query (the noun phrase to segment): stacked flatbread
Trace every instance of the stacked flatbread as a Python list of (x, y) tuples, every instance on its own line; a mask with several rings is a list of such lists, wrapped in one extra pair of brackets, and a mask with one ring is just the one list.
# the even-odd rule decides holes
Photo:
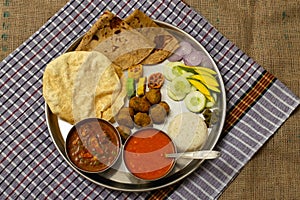
[(84, 36), (81, 42), (76, 50), (83, 51), (99, 51), (105, 55), (113, 62), (124, 70), (131, 66), (141, 63), (152, 51), (154, 47), (154, 43), (150, 41), (140, 33), (132, 28), (125, 22), (110, 12), (106, 11), (91, 28)]
[(168, 30), (159, 26), (149, 17), (141, 11), (140, 10), (136, 10), (126, 18), (123, 20), (127, 23), (132, 27), (148, 38), (153, 42), (155, 43), (155, 47), (149, 56), (142, 61), (142, 64), (156, 64), (161, 62), (171, 55), (171, 53), (175, 51), (178, 47), (179, 46), (178, 41), (173, 35), (168, 32)]
[(83, 38), (76, 50), (79, 51), (99, 51), (108, 57), (115, 64), (119, 66), (124, 70), (125, 70), (132, 66), (139, 64), (156, 64), (161, 62), (167, 58), (178, 46), (178, 42), (175, 37), (162, 28), (161, 28), (150, 18), (142, 12), (136, 9), (132, 14), (125, 19), (122, 20), (107, 10), (83, 37)]

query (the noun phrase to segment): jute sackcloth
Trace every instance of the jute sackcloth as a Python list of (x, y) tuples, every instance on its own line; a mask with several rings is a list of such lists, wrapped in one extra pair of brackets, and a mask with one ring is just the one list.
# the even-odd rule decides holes
[[(226, 37), (233, 42), (241, 49), (290, 88), (297, 96), (300, 96), (300, 25), (300, 5), (298, 0), (280, 1), (271, 0), (265, 1), (235, 0), (226, 1), (224, 0), (213, 1), (195, 0), (185, 0), (186, 3), (196, 10), (220, 31)], [(300, 112), (298, 108), (294, 114), (290, 117), (278, 131), (264, 146), (257, 154), (244, 168), (222, 195), (220, 199), (300, 199), (300, 164)], [(68, 1), (64, 0), (59, 0), (39, 1), (35, 0), (29, 1), (21, 0), (19, 1), (3, 1), (0, 6), (1, 10), (0, 24), (1, 40), (0, 56), (1, 60), (21, 44), (36, 31), (54, 14)]]

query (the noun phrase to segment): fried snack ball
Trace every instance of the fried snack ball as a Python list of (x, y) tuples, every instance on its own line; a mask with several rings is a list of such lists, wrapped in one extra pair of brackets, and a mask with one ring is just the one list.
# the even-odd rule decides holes
[(146, 113), (139, 112), (134, 116), (134, 120), (135, 124), (139, 127), (143, 127), (150, 126), (152, 125), (152, 122), (150, 116)]
[(159, 101), (159, 105), (163, 106), (167, 113), (167, 115), (168, 115), (170, 111), (170, 107), (169, 106), (165, 101), (161, 101), (160, 103)]
[(129, 114), (133, 120), (134, 115), (134, 111), (133, 108), (129, 107), (124, 107), (120, 109), (119, 114)]
[(133, 118), (134, 112), (132, 108), (131, 108), (125, 107), (127, 108), (122, 108), (119, 112), (115, 118), (119, 125), (123, 125), (129, 127), (129, 128), (133, 128), (134, 126)]
[(131, 129), (129, 127), (122, 125), (120, 125), (117, 127), (116, 128), (120, 134), (123, 144), (130, 135), (131, 135)]
[(165, 108), (161, 105), (160, 104), (156, 104), (151, 107), (149, 112), (150, 114), (151, 120), (152, 118), (153, 123), (160, 124), (164, 122), (167, 116), (167, 112)]
[(161, 100), (161, 95), (162, 97), (160, 90), (161, 89), (151, 89), (147, 92), (146, 92), (145, 96), (147, 99), (152, 105), (155, 104), (159, 103)]
[(151, 105), (147, 99), (142, 97), (140, 97), (134, 96), (136, 97), (132, 97), (129, 101), (129, 107), (132, 108), (137, 114), (137, 112), (148, 113)]

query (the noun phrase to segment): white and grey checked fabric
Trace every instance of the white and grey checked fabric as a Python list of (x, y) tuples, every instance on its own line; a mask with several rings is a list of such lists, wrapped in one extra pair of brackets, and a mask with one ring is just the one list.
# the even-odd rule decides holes
[[(146, 199), (152, 192), (131, 193), (116, 191), (101, 187), (81, 177), (63, 160), (52, 141), (47, 128), (44, 111), (44, 100), (42, 96), (42, 78), (45, 67), (48, 62), (62, 54), (75, 39), (84, 34), (105, 10), (109, 10), (123, 18), (136, 9), (140, 9), (152, 18), (167, 22), (178, 27), (191, 35), (203, 45), (213, 58), (217, 64), (223, 77), (227, 93), (228, 110), (231, 110), (255, 83), (265, 70), (228, 40), (197, 12), (178, 0), (158, 0), (154, 1), (138, 0), (87, 1), (71, 0), (39, 30), (4, 60), (0, 63), (1, 75), (0, 86), (1, 90), (0, 131), (0, 147), (1, 151), (0, 164), (0, 199), (7, 199), (103, 199)], [(279, 80), (275, 80), (259, 99), (225, 135), (217, 144), (216, 149), (222, 151), (222, 156), (218, 159), (204, 162), (202, 166), (186, 179), (174, 192), (169, 195), (169, 199), (216, 199), (241, 169), (289, 116), (299, 103), (299, 99), (284, 86)]]

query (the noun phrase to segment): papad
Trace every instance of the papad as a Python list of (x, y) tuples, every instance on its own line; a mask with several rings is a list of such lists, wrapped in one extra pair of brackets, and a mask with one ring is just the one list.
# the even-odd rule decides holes
[[(43, 78), (43, 95), (51, 111), (62, 119), (72, 124), (89, 117), (102, 117), (102, 113), (109, 109), (114, 103), (117, 95), (119, 99), (123, 99), (120, 95), (122, 87), (120, 79), (111, 62), (108, 58), (99, 52), (76, 51), (66, 53), (51, 61), (46, 67)], [(124, 94), (123, 100), (118, 100), (118, 104), (124, 105)]]

